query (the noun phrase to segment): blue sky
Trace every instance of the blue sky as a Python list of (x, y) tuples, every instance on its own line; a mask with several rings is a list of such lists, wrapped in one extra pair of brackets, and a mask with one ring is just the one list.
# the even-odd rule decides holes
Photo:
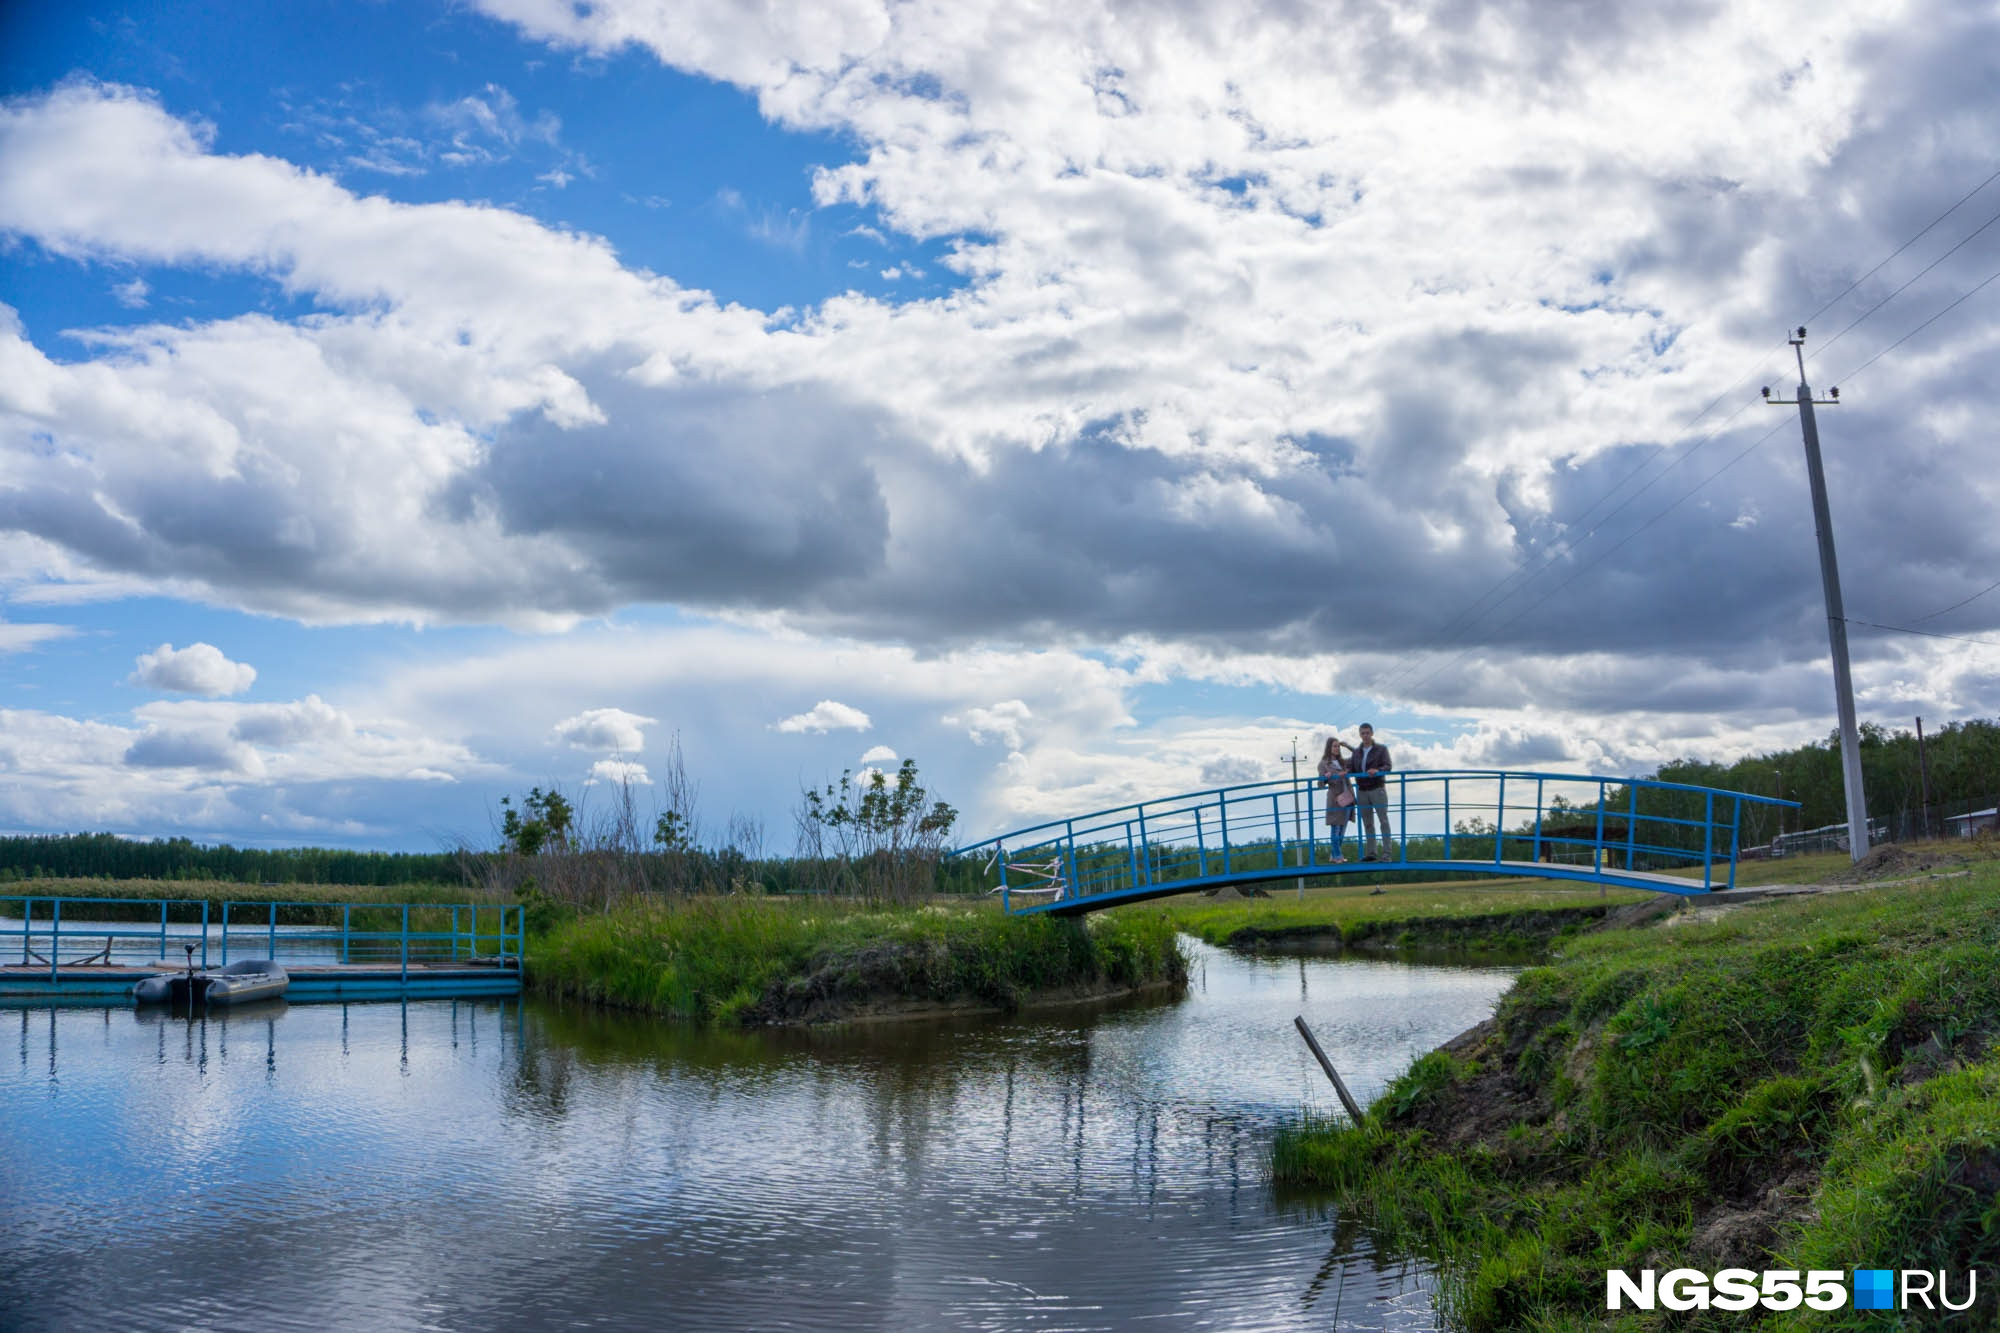
[(1280, 773), (1279, 755), (1371, 719), (1405, 766), (1514, 766), (1618, 774), (1817, 739), (1831, 727), (1824, 624), (1795, 432), (1756, 393), (1792, 385), (1782, 330), (1811, 318), (1811, 376), (1844, 392), (1824, 430), (1851, 616), (1955, 637), (1855, 631), (1862, 715), (1900, 726), (2000, 712), (1990, 375), (2000, 249), (1995, 17), (1976, 4), (1774, 6), (1750, 16), (1686, 7), (1608, 18), (1583, 35), (1541, 8), (1371, 2), (1340, 18), (1197, 3), (1155, 13), (1087, 3), (931, 10), (905, 4), (471, 0), (460, 4), (10, 5), (0, 28), (0, 829), (413, 848), (487, 839), (500, 796), (555, 782), (599, 802), (621, 778), (653, 800), (677, 737), (713, 838), (740, 814), (786, 851), (800, 787), (911, 755), (976, 836), (1053, 814)]
[[(934, 294), (957, 284), (934, 264), (942, 246), (888, 233), (870, 211), (845, 204), (816, 209), (809, 186), (814, 166), (848, 159), (854, 146), (845, 134), (771, 130), (745, 91), (672, 71), (635, 52), (584, 61), (522, 40), (510, 29), (455, 6), (334, 3), (291, 6), (25, 6), (10, 15), (4, 77), (14, 93), (80, 76), (156, 90), (182, 114), (213, 123), (221, 152), (266, 154), (341, 177), (367, 193), (414, 204), (477, 199), (614, 241), (622, 260), (763, 311), (808, 306), (847, 290)], [(155, 288), (151, 303), (186, 318), (256, 308), (296, 315), (301, 303), (235, 274), (142, 265), (129, 271)], [(107, 283), (92, 306), (70, 272), (21, 265), (18, 308), (29, 322), (129, 323), (133, 316)], [(883, 279), (883, 269), (910, 265), (923, 269), (923, 278)]]

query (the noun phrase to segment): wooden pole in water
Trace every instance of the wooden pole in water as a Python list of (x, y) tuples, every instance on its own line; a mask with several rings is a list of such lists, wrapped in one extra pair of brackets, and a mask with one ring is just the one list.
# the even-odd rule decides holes
[(1297, 1016), (1294, 1021), (1297, 1029), (1330, 1080), (1343, 1106), (1353, 1122), (1358, 1126), (1362, 1119), (1362, 1113), (1330, 1060), (1326, 1055), (1302, 1016)]

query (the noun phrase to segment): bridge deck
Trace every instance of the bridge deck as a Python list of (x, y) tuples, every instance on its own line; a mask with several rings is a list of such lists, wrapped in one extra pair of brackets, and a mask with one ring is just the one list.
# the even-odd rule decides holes
[(1044, 896), (1039, 902), (1010, 894), (1009, 911), (1019, 914), (1077, 915), (1109, 907), (1235, 885), (1286, 882), (1303, 878), (1323, 880), (1348, 875), (1389, 871), (1508, 878), (1564, 879), (1584, 883), (1694, 896), (1725, 890), (1726, 884), (1718, 880), (1705, 888), (1700, 878), (1646, 871), (1598, 870), (1591, 867), (1520, 861), (1470, 861), (1414, 860), (1297, 866), (1251, 872), (1164, 881), (1073, 897)]

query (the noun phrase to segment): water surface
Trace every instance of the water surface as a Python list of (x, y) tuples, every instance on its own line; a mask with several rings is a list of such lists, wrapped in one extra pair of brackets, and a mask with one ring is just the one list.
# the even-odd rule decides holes
[(1277, 1200), (1268, 1184), (1270, 1132), (1304, 1105), (1331, 1108), (1330, 1090), (1290, 1024), (1303, 1013), (1363, 1102), (1418, 1054), (1488, 1014), (1508, 971), (1331, 959), (1247, 958), (1199, 946), (1189, 995), (1004, 1018), (868, 1025), (840, 1030), (710, 1034), (530, 1001), (270, 1006), (194, 1019), (123, 1009), (0, 1009), (0, 1327), (491, 1329), (588, 1328), (787, 1329), (1432, 1328), (1428, 1275), (1322, 1205)]

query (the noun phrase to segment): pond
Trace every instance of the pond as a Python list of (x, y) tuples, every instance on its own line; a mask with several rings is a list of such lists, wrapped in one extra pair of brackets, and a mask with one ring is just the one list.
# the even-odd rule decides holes
[(532, 1001), (266, 1006), (192, 1020), (155, 1011), (44, 1007), (0, 1011), (0, 1327), (31, 1330), (83, 1327), (789, 1329), (1430, 1328), (1436, 1324), (1424, 1269), (1387, 1253), (1325, 1203), (1278, 1198), (1268, 1182), (1271, 1131), (1306, 1105), (1331, 1109), (1332, 1093), (1291, 1024), (1302, 1013), (1364, 1103), (1415, 1056), (1484, 1017), (1512, 979), (1509, 969), (1238, 955), (1191, 943), (1195, 974), (1188, 994), (995, 1018), (867, 1024), (835, 1030), (710, 1033)]

